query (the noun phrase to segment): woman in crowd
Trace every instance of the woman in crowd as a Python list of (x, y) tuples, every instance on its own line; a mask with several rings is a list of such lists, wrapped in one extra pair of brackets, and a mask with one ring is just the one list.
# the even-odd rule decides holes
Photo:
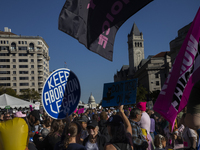
[(132, 138), (132, 128), (130, 123), (127, 117), (124, 113), (123, 109), (123, 105), (122, 104), (119, 108), (120, 116), (118, 115), (113, 115), (108, 119), (106, 123), (107, 125), (108, 132), (111, 138), (109, 142), (105, 145), (104, 150), (119, 150), (117, 149), (124, 150), (131, 150), (133, 149)]
[(49, 150), (54, 150), (54, 148), (57, 142), (59, 142), (61, 140), (61, 136), (63, 131), (64, 126), (62, 120), (53, 120), (52, 125), (51, 123), (51, 128), (50, 132), (42, 142), (41, 145), (41, 149), (44, 150), (42, 149)]
[(155, 150), (164, 150), (166, 146), (166, 141), (165, 137), (160, 134), (158, 134), (154, 137), (156, 138), (154, 140)]
[(65, 138), (63, 144), (63, 150), (85, 150), (87, 149), (83, 146), (79, 144), (77, 144), (77, 141), (76, 141), (78, 133), (78, 127), (76, 123), (75, 122), (71, 122), (73, 123), (70, 123), (67, 127), (65, 131)]

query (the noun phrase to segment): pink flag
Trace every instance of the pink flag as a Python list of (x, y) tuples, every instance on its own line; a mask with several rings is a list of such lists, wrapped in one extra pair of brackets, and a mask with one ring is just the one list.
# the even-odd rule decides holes
[(74, 112), (75, 114), (77, 111), (77, 107)]
[(84, 113), (84, 108), (82, 108), (78, 110), (78, 114)]
[(200, 80), (200, 48), (198, 51), (198, 44), (200, 37), (200, 7), (188, 32), (186, 37), (178, 54), (171, 70), (164, 84), (155, 104), (153, 109), (163, 116), (169, 123), (173, 126), (178, 113), (187, 105), (188, 99), (192, 88), (195, 83), (199, 80)]

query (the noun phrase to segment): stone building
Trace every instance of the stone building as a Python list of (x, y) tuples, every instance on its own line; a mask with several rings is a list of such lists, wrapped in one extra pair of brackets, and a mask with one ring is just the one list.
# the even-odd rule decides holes
[(178, 35), (175, 39), (170, 42), (170, 53), (171, 59), (172, 65), (174, 61), (179, 52), (180, 49), (185, 39), (190, 27), (192, 23), (189, 23), (189, 24), (178, 30)]
[(138, 86), (141, 85), (146, 88), (149, 92), (160, 90), (166, 79), (168, 74), (171, 69), (171, 59), (169, 55), (169, 52), (162, 52), (154, 56), (152, 55), (147, 57), (147, 59), (144, 59), (144, 41), (142, 32), (140, 32), (135, 23), (134, 23), (132, 28), (130, 34), (128, 34), (128, 47), (129, 61), (129, 65), (123, 65), (120, 71), (116, 71), (118, 72), (114, 75), (114, 82), (117, 82), (125, 80), (133, 79), (134, 78), (138, 78)]
[(11, 29), (10, 29), (6, 27), (5, 26), (4, 31), (0, 31), (0, 86), (1, 86), (14, 89), (19, 95), (22, 90), (30, 88), (30, 89), (34, 89), (40, 93), (41, 95), (42, 91), (43, 85), (49, 75), (49, 62), (50, 58), (49, 55), (49, 51), (48, 49), (49, 47), (43, 38), (39, 36), (25, 36), (17, 35), (11, 32)]

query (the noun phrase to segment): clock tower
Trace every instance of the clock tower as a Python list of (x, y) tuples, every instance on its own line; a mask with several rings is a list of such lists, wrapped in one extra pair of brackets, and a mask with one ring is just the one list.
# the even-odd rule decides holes
[(128, 48), (129, 54), (128, 52), (129, 58), (129, 75), (133, 75), (137, 70), (138, 69), (138, 65), (139, 65), (142, 59), (144, 59), (144, 41), (142, 32), (140, 32), (138, 28), (135, 23), (134, 23), (132, 28), (130, 34), (128, 34)]

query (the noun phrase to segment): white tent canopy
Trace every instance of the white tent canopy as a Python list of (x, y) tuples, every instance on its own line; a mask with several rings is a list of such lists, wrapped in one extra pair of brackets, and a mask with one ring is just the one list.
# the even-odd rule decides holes
[(5, 108), (6, 106), (10, 106), (12, 108), (21, 108), (19, 107), (23, 108), (25, 107), (29, 108), (30, 105), (34, 106), (34, 103), (31, 103), (24, 100), (22, 100), (18, 98), (11, 96), (7, 94), (4, 94), (0, 96), (0, 108)]

